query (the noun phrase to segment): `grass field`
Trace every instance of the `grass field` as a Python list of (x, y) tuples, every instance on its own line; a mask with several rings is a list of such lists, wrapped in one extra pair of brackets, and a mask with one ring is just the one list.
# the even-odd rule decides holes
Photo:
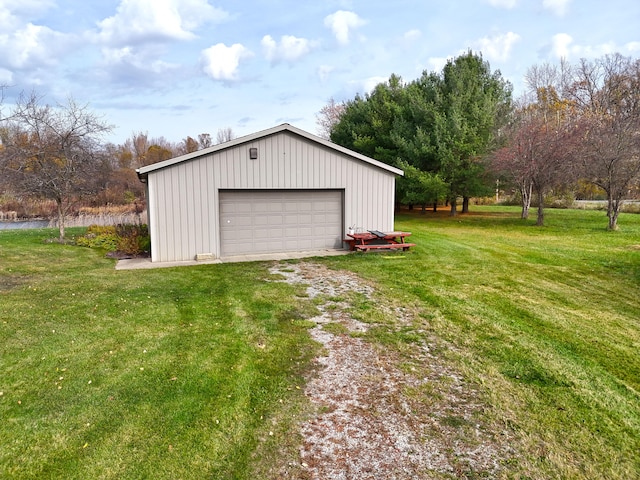
[[(0, 231), (0, 393), (0, 478), (268, 478), (279, 457), (297, 449), (294, 425), (307, 409), (300, 387), (316, 349), (306, 332), (314, 307), (299, 287), (269, 281), (267, 263), (210, 265), (131, 272), (114, 271), (112, 262), (93, 250), (43, 242), (53, 231)], [(331, 268), (350, 270), (376, 284), (381, 301), (411, 307), (416, 313), (414, 336), (437, 337), (455, 347), (440, 354), (478, 390), (486, 403), (485, 421), (497, 431), (506, 430), (512, 435), (514, 454), (502, 468), (506, 478), (591, 478), (628, 479), (640, 476), (640, 215), (621, 214), (619, 232), (606, 232), (606, 218), (601, 211), (548, 211), (543, 229), (520, 219), (518, 209), (506, 207), (475, 207), (473, 214), (451, 218), (445, 213), (401, 214), (395, 227), (412, 232), (416, 249), (394, 254), (359, 254), (320, 260)], [(390, 328), (368, 338), (391, 349), (402, 349), (403, 332)]]

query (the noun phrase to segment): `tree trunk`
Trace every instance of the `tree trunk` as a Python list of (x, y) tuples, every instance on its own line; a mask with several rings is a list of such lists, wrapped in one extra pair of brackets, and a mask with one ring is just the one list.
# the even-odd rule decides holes
[(617, 222), (617, 220), (619, 212), (616, 211), (613, 215), (609, 217), (609, 220), (608, 229), (614, 231), (618, 229)]
[(469, 204), (470, 198), (466, 196), (463, 197), (462, 212), (460, 213), (469, 213)]
[(421, 214), (424, 215), (426, 212), (426, 203), (422, 204)]
[(608, 194), (608, 199), (607, 216), (609, 220), (608, 225), (608, 229), (613, 231), (618, 230), (617, 221), (620, 211), (622, 205), (622, 201), (613, 198), (611, 194)]
[(61, 243), (64, 242), (65, 236), (65, 212), (61, 200), (56, 200), (58, 217), (59, 236), (59, 240)]
[(542, 191), (538, 191), (537, 195), (538, 197), (538, 201), (537, 220), (536, 225), (539, 226), (544, 226), (544, 196)]
[(438, 204), (439, 203), (435, 202), (433, 204), (433, 212), (436, 213), (437, 211)]
[(531, 202), (532, 192), (532, 184), (525, 185), (524, 184), (521, 189), (522, 204), (522, 208), (521, 219), (528, 219)]
[(449, 201), (450, 205), (450, 216), (456, 216), (457, 212), (457, 199), (455, 198), (453, 198)]

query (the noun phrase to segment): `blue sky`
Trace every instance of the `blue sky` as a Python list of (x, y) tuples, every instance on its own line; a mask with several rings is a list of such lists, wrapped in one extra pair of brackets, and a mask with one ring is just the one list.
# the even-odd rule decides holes
[(523, 91), (523, 76), (532, 65), (558, 61), (562, 56), (571, 62), (615, 52), (634, 57), (640, 57), (640, 2), (636, 0), (402, 0), (388, 1), (330, 0), (307, 2), (300, 0), (0, 0), (0, 83), (11, 87), (5, 90), (5, 110), (19, 92), (35, 90), (49, 103), (64, 102), (69, 95), (101, 115), (116, 128), (107, 140), (120, 143), (134, 132), (148, 132), (151, 137), (163, 136), (174, 142), (206, 132), (214, 137), (219, 129), (230, 127), (238, 137), (286, 122), (316, 134), (316, 113), (332, 98), (341, 101), (363, 93), (395, 72), (409, 82), (426, 70), (440, 71), (446, 60), (470, 49), (478, 52), (513, 83), (516, 95)]

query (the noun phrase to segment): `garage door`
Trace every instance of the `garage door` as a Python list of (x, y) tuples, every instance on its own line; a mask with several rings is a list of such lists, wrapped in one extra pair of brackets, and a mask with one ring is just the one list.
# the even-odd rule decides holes
[(267, 253), (342, 248), (342, 191), (313, 190), (297, 191), (220, 191), (221, 252), (223, 256), (227, 256), (258, 253)]

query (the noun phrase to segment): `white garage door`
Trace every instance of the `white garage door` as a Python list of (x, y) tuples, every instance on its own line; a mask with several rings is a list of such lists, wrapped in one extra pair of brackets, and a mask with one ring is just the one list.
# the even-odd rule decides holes
[(342, 210), (342, 192), (330, 190), (278, 191), (220, 191), (221, 250), (222, 256), (228, 256), (257, 253), (267, 253), (342, 248)]

